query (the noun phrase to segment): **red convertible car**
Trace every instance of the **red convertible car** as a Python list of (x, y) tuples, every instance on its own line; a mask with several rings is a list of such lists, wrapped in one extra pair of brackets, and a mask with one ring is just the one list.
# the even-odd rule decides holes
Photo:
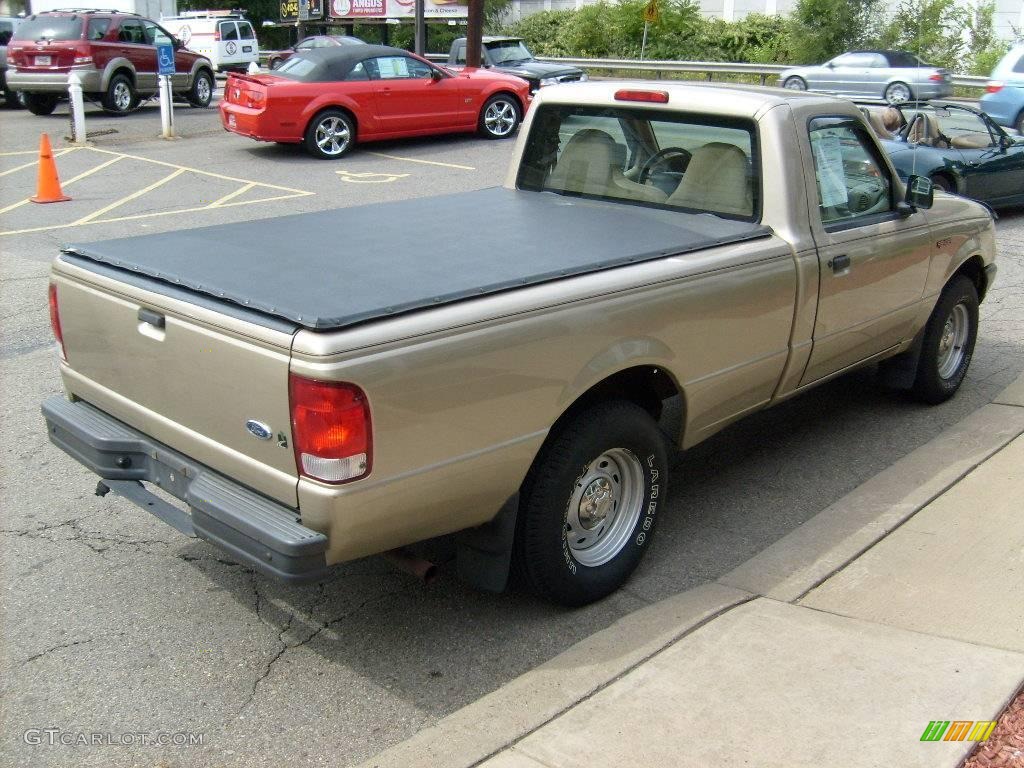
[(524, 79), (476, 68), (453, 73), (403, 50), (381, 46), (363, 45), (315, 49), (292, 57), (272, 74), (230, 74), (219, 109), (225, 129), (257, 140), (284, 143), (302, 143), (315, 158), (332, 159), (344, 156), (355, 143), (415, 136), (476, 131), (486, 138), (498, 139), (512, 136), (529, 102), (529, 85)]

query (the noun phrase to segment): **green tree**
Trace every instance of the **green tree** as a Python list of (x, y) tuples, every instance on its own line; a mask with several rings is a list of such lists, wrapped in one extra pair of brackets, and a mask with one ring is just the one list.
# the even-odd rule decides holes
[(878, 0), (799, 0), (792, 14), (789, 49), (794, 62), (804, 64), (821, 63), (845, 51), (866, 46), (873, 39), (878, 23)]

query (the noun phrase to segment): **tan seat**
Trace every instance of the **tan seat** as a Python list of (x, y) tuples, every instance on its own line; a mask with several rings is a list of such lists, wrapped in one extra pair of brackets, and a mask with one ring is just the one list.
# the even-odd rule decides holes
[(625, 148), (619, 145), (606, 132), (595, 129), (584, 129), (575, 134), (567, 144), (548, 180), (547, 187), (581, 194), (649, 202), (664, 203), (667, 197), (662, 191), (627, 179), (622, 170), (625, 160)]
[(879, 139), (890, 140), (894, 139), (894, 134), (887, 129), (883, 122), (881, 112), (867, 109), (861, 109), (862, 113), (866, 118), (872, 130)]
[(951, 143), (952, 147), (963, 149), (983, 149), (992, 146), (991, 136), (976, 134), (966, 134), (952, 138)]
[(748, 174), (748, 165), (745, 153), (737, 146), (721, 142), (712, 142), (699, 148), (694, 152), (679, 186), (668, 199), (668, 204), (682, 207), (719, 213), (747, 216), (753, 214), (753, 203)]

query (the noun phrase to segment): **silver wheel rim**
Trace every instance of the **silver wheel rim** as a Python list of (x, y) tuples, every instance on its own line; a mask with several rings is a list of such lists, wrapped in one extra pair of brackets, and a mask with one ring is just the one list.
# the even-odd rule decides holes
[(125, 111), (129, 109), (131, 104), (131, 90), (127, 83), (120, 81), (114, 85), (113, 96), (114, 107), (119, 111)]
[(503, 100), (492, 103), (486, 110), (484, 116), (484, 124), (489, 133), (496, 136), (504, 136), (509, 134), (515, 126), (516, 120), (515, 108), (508, 102)]
[(315, 142), (320, 151), (329, 156), (335, 156), (344, 152), (350, 141), (350, 131), (344, 120), (338, 117), (327, 117), (318, 123), (315, 134)]
[(205, 76), (200, 76), (196, 83), (196, 93), (197, 101), (205, 103), (210, 99), (211, 93), (211, 89), (209, 81)]
[(789, 78), (784, 84), (785, 88), (800, 91), (807, 90), (802, 80), (798, 78)]
[(897, 84), (887, 88), (887, 100), (891, 103), (903, 103), (910, 100), (911, 95), (909, 89), (905, 86), (901, 84)]
[(965, 305), (961, 303), (955, 306), (946, 320), (939, 340), (938, 355), (938, 374), (943, 379), (951, 379), (961, 365), (965, 355), (965, 347), (968, 336), (970, 324), (969, 314)]
[(635, 455), (626, 449), (616, 448), (603, 453), (589, 464), (577, 480), (568, 506), (564, 531), (565, 541), (577, 563), (590, 567), (597, 567), (610, 561), (626, 546), (641, 514), (644, 496), (644, 477), (642, 465)]

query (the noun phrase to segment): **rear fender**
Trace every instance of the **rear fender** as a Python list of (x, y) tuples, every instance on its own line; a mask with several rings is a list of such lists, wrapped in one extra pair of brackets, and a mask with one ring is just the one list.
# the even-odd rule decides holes
[(120, 71), (127, 71), (133, 83), (137, 82), (135, 69), (129, 60), (124, 57), (115, 57), (110, 60), (104, 68), (101, 79), (101, 87), (104, 92), (108, 89), (110, 81), (115, 74)]

